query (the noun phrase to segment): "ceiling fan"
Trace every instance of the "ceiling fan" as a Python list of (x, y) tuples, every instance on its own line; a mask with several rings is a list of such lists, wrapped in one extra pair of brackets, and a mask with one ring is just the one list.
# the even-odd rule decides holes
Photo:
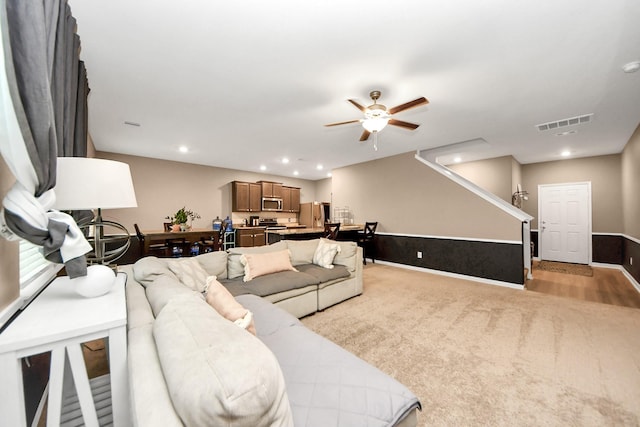
[(387, 110), (387, 107), (381, 104), (376, 104), (381, 95), (380, 91), (375, 90), (370, 92), (370, 96), (374, 103), (366, 107), (363, 106), (353, 99), (347, 100), (357, 108), (364, 113), (364, 118), (342, 122), (326, 124), (327, 127), (340, 125), (359, 122), (363, 124), (364, 130), (360, 138), (361, 142), (366, 141), (373, 132), (374, 136), (388, 124), (405, 128), (411, 130), (415, 130), (420, 125), (395, 119), (392, 116), (397, 113), (411, 108), (426, 104), (429, 102), (425, 97), (421, 97), (403, 104), (394, 107)]

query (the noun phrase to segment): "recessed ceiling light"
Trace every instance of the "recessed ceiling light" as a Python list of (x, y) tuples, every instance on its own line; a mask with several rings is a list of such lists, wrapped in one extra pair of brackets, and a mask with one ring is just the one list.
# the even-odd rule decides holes
[(330, 172), (328, 172), (327, 175), (327, 177), (332, 177), (332, 173)]
[(318, 164), (316, 167), (317, 170), (321, 170), (323, 169), (323, 165), (322, 164)]
[(300, 173), (296, 170), (292, 172), (294, 173), (293, 174), (294, 176), (298, 176), (299, 174)]
[(460, 158), (462, 157), (455, 157), (454, 160), (455, 163), (460, 163), (462, 159)]
[(634, 61), (626, 64), (622, 66), (622, 70), (626, 73), (633, 73), (639, 70), (640, 70), (640, 61)]
[(289, 163), (289, 159), (285, 157), (283, 159), (282, 157), (282, 162), (283, 164), (287, 164)]
[(567, 150), (563, 150), (561, 154), (563, 157), (567, 157), (571, 155), (571, 151)]
[(189, 147), (184, 146), (180, 146), (179, 149), (180, 152), (183, 153), (187, 153), (189, 151), (188, 148)]
[(261, 165), (260, 168), (261, 171), (264, 171), (268, 168), (264, 165)]

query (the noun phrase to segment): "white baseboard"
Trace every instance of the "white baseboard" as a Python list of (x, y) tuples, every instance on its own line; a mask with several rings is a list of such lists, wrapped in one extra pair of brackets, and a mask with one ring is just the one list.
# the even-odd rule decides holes
[(425, 272), (444, 276), (477, 282), (520, 290), (524, 290), (524, 285), (520, 285), (512, 283), (482, 278), (455, 273), (448, 272), (426, 268), (385, 261), (377, 260), (375, 263), (385, 265), (402, 268), (410, 270)]

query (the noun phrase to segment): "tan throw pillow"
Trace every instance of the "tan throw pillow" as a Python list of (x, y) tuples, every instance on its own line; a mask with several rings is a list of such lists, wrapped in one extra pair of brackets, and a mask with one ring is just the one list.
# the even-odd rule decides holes
[(256, 331), (252, 313), (241, 305), (221, 283), (217, 281), (215, 276), (208, 276), (206, 282), (206, 302), (213, 307), (219, 314), (256, 336)]
[(198, 292), (204, 292), (207, 278), (209, 275), (195, 258), (178, 258), (176, 259), (167, 259), (168, 268), (175, 274), (179, 281), (189, 288)]
[(336, 255), (341, 249), (339, 244), (335, 243), (328, 243), (328, 241), (321, 239), (315, 252), (313, 258), (313, 264), (315, 264), (328, 269), (333, 269), (333, 261)]
[(272, 273), (289, 270), (294, 271), (298, 271), (291, 265), (290, 255), (290, 251), (286, 249), (281, 251), (271, 252), (259, 254), (253, 254), (247, 253), (242, 255), (240, 259), (241, 262), (244, 266), (244, 282), (247, 282), (256, 277)]

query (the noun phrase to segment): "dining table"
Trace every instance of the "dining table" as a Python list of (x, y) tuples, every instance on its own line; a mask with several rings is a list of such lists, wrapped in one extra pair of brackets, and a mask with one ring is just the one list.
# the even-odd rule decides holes
[[(144, 255), (148, 255), (150, 245), (156, 243), (162, 243), (173, 240), (185, 239), (185, 246), (190, 246), (203, 240), (208, 240), (217, 243), (219, 240), (219, 231), (211, 229), (192, 229), (185, 231), (170, 231), (158, 230), (142, 231), (141, 234), (143, 235), (144, 239), (143, 251)], [(219, 250), (219, 247), (214, 247), (214, 250)]]

